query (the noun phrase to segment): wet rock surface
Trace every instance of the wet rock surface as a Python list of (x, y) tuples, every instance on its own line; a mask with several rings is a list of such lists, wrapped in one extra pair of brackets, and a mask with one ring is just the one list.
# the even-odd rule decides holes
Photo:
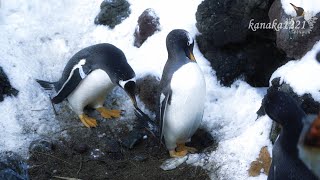
[[(303, 57), (307, 52), (311, 50), (314, 45), (320, 38), (320, 22), (318, 19), (310, 30), (310, 33), (306, 33), (302, 34), (296, 33), (292, 30), (283, 28), (276, 32), (276, 39), (277, 47), (281, 49), (286, 53), (288, 57), (296, 59), (299, 59)], [(282, 5), (280, 0), (275, 0), (271, 7), (269, 12), (270, 22), (274, 21), (275, 19), (280, 23), (285, 23), (285, 22), (288, 18), (292, 18), (292, 17), (286, 14), (282, 8)], [(320, 19), (320, 13), (317, 14), (313, 16), (317, 17), (316, 18)], [(302, 23), (305, 20), (301, 20)]]
[(0, 69), (0, 102), (3, 101), (5, 96), (16, 96), (18, 94), (18, 90), (17, 90), (11, 86), (11, 85), (7, 76), (1, 66)]
[(146, 9), (139, 17), (138, 20), (138, 24), (135, 30), (134, 35), (135, 39), (134, 40), (134, 46), (138, 47), (138, 48), (146, 41), (148, 37), (152, 36), (155, 32), (160, 30), (160, 25), (159, 18), (153, 9), (149, 8), (150, 9)]
[(119, 24), (130, 15), (131, 11), (130, 10), (130, 4), (125, 0), (105, 0), (101, 3), (100, 8), (101, 10), (97, 16), (94, 21), (95, 24), (106, 25), (113, 29), (115, 26)]
[(8, 151), (0, 153), (0, 179), (7, 180), (29, 180), (29, 178), (27, 170), (27, 165), (22, 158), (18, 155), (12, 152)]
[(229, 0), (225, 1), (216, 1), (204, 0), (198, 7), (196, 15), (197, 22), (196, 26), (201, 34), (196, 38), (200, 50), (209, 61), (216, 72), (217, 78), (223, 86), (230, 86), (236, 80), (240, 78), (248, 82), (251, 86), (258, 87), (268, 86), (269, 80), (273, 72), (279, 67), (287, 62), (286, 54), (277, 48), (275, 42), (276, 36), (274, 30), (260, 30), (254, 31), (249, 28), (251, 18), (256, 22), (269, 22), (268, 13), (272, 0), (236, 1)]

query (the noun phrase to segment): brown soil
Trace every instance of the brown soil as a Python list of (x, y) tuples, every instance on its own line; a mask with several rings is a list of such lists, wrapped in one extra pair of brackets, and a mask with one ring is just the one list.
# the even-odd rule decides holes
[[(49, 141), (52, 145), (52, 149), (48, 151), (30, 150), (30, 157), (28, 161), (30, 179), (34, 180), (55, 179), (68, 179), (73, 178), (85, 180), (114, 179), (149, 179), (178, 179), (191, 180), (199, 179), (204, 180), (209, 179), (208, 173), (200, 167), (191, 166), (184, 163), (174, 170), (165, 171), (160, 168), (161, 164), (166, 160), (170, 158), (167, 151), (163, 146), (159, 147), (159, 143), (155, 138), (151, 137), (141, 140), (131, 149), (124, 147), (122, 143), (126, 137), (130, 136), (130, 132), (127, 125), (118, 124), (116, 132), (110, 125), (117, 120), (100, 120), (98, 128), (89, 129), (84, 127), (77, 118), (69, 119), (70, 115), (67, 122), (72, 124), (54, 139)], [(197, 148), (201, 151), (209, 146), (216, 147), (213, 141), (207, 140), (208, 138), (204, 137), (204, 130), (196, 133), (199, 139), (192, 139), (193, 146)], [(91, 155), (94, 151), (97, 157)], [(100, 151), (94, 150), (99, 149)]]

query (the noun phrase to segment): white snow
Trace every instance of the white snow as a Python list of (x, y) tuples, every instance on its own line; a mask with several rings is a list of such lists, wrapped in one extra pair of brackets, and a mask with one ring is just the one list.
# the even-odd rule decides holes
[(283, 10), (284, 8), (285, 13), (292, 16), (296, 16), (296, 13), (292, 5), (289, 4), (291, 3), (298, 7), (302, 7), (307, 14), (309, 14), (312, 16), (313, 16), (320, 12), (320, 5), (318, 0), (285, 0), (281, 0), (282, 6)]
[(299, 60), (293, 60), (289, 62), (283, 66), (277, 69), (273, 74), (270, 80), (271, 80), (277, 77), (281, 77), (281, 82), (285, 82), (289, 84), (298, 95), (302, 95), (309, 92), (316, 101), (320, 101), (320, 93), (319, 91), (320, 87), (320, 83), (319, 79), (320, 75), (320, 66), (316, 59), (316, 55), (320, 50), (320, 40), (314, 46), (311, 51), (310, 51), (303, 57)]
[[(59, 120), (55, 118), (48, 96), (33, 79), (40, 79), (53, 81), (58, 80), (65, 65), (70, 57), (82, 48), (98, 43), (106, 42), (111, 43), (123, 50), (130, 64), (137, 74), (137, 78), (152, 74), (160, 78), (167, 58), (167, 52), (165, 44), (166, 35), (173, 29), (185, 29), (194, 37), (198, 32), (195, 26), (195, 13), (202, 0), (129, 0), (131, 11), (130, 16), (112, 30), (107, 27), (94, 25), (93, 21), (99, 10), (101, 0), (63, 0), (59, 1), (53, 0), (42, 1), (38, 0), (10, 0), (1, 2), (0, 17), (0, 65), (7, 74), (13, 86), (20, 91), (18, 97), (6, 97), (4, 101), (0, 103), (0, 147), (1, 151), (6, 150), (12, 150), (23, 154), (27, 153), (27, 148), (30, 142), (41, 135), (47, 136), (60, 130)], [(261, 147), (266, 146), (271, 150), (271, 146), (268, 135), (272, 121), (266, 116), (257, 119), (256, 112), (259, 108), (263, 97), (266, 92), (266, 88), (253, 88), (243, 81), (239, 80), (229, 88), (220, 86), (209, 63), (199, 51), (196, 43), (193, 52), (205, 76), (207, 91), (205, 110), (202, 126), (208, 130), (219, 143), (217, 150), (209, 153), (189, 156), (187, 163), (204, 167), (208, 170), (212, 179), (265, 179), (266, 175), (250, 178), (247, 171), (251, 162), (257, 158)], [(153, 8), (160, 19), (161, 31), (157, 32), (151, 37), (139, 48), (133, 46), (133, 35), (139, 15), (147, 8)], [(301, 93), (306, 90), (312, 92), (314, 97), (319, 101), (319, 96), (314, 93), (317, 81), (307, 82), (306, 78), (301, 78), (305, 86), (300, 90), (298, 86), (301, 80), (293, 81), (290, 75), (289, 69), (296, 67), (299, 77), (303, 74), (297, 68), (303, 65), (302, 61), (308, 61), (313, 68), (306, 73), (316, 72), (316, 66), (307, 59), (296, 62), (292, 62), (280, 69), (274, 75), (284, 76), (284, 80), (290, 82), (296, 90)], [(123, 90), (116, 89), (113, 94), (123, 106), (132, 109), (132, 105), (129, 98), (125, 96)], [(128, 110), (126, 116), (134, 116), (132, 110)], [(308, 56), (314, 56), (313, 50)], [(149, 114), (148, 109), (141, 108)], [(138, 101), (140, 107), (145, 106)], [(301, 5), (293, 0), (296, 5)]]

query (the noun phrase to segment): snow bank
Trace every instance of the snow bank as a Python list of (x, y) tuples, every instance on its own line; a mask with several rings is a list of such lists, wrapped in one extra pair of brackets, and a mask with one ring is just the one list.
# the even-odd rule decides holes
[(316, 55), (320, 50), (320, 40), (314, 46), (311, 51), (310, 51), (303, 57), (299, 60), (294, 60), (289, 62), (283, 66), (277, 69), (273, 74), (270, 80), (271, 80), (277, 77), (281, 77), (281, 82), (285, 82), (290, 85), (293, 89), (293, 91), (299, 95), (302, 95), (309, 92), (316, 101), (320, 101), (320, 93), (319, 91), (320, 87), (320, 83), (319, 79), (320, 75), (320, 66), (316, 59)]

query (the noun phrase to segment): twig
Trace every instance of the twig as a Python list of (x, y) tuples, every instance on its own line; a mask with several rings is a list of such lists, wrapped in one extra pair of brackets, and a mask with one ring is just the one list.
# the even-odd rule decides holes
[(65, 177), (57, 176), (53, 176), (54, 178), (66, 180), (80, 180), (82, 179), (74, 178)]
[(77, 175), (79, 175), (80, 171), (81, 171), (83, 162), (82, 163), (83, 159), (81, 154), (80, 159), (80, 164), (79, 168), (77, 172)]
[(61, 161), (71, 166), (73, 165), (68, 162), (55, 156), (45, 153), (37, 151), (34, 151), (34, 153), (36, 153), (50, 157)]

